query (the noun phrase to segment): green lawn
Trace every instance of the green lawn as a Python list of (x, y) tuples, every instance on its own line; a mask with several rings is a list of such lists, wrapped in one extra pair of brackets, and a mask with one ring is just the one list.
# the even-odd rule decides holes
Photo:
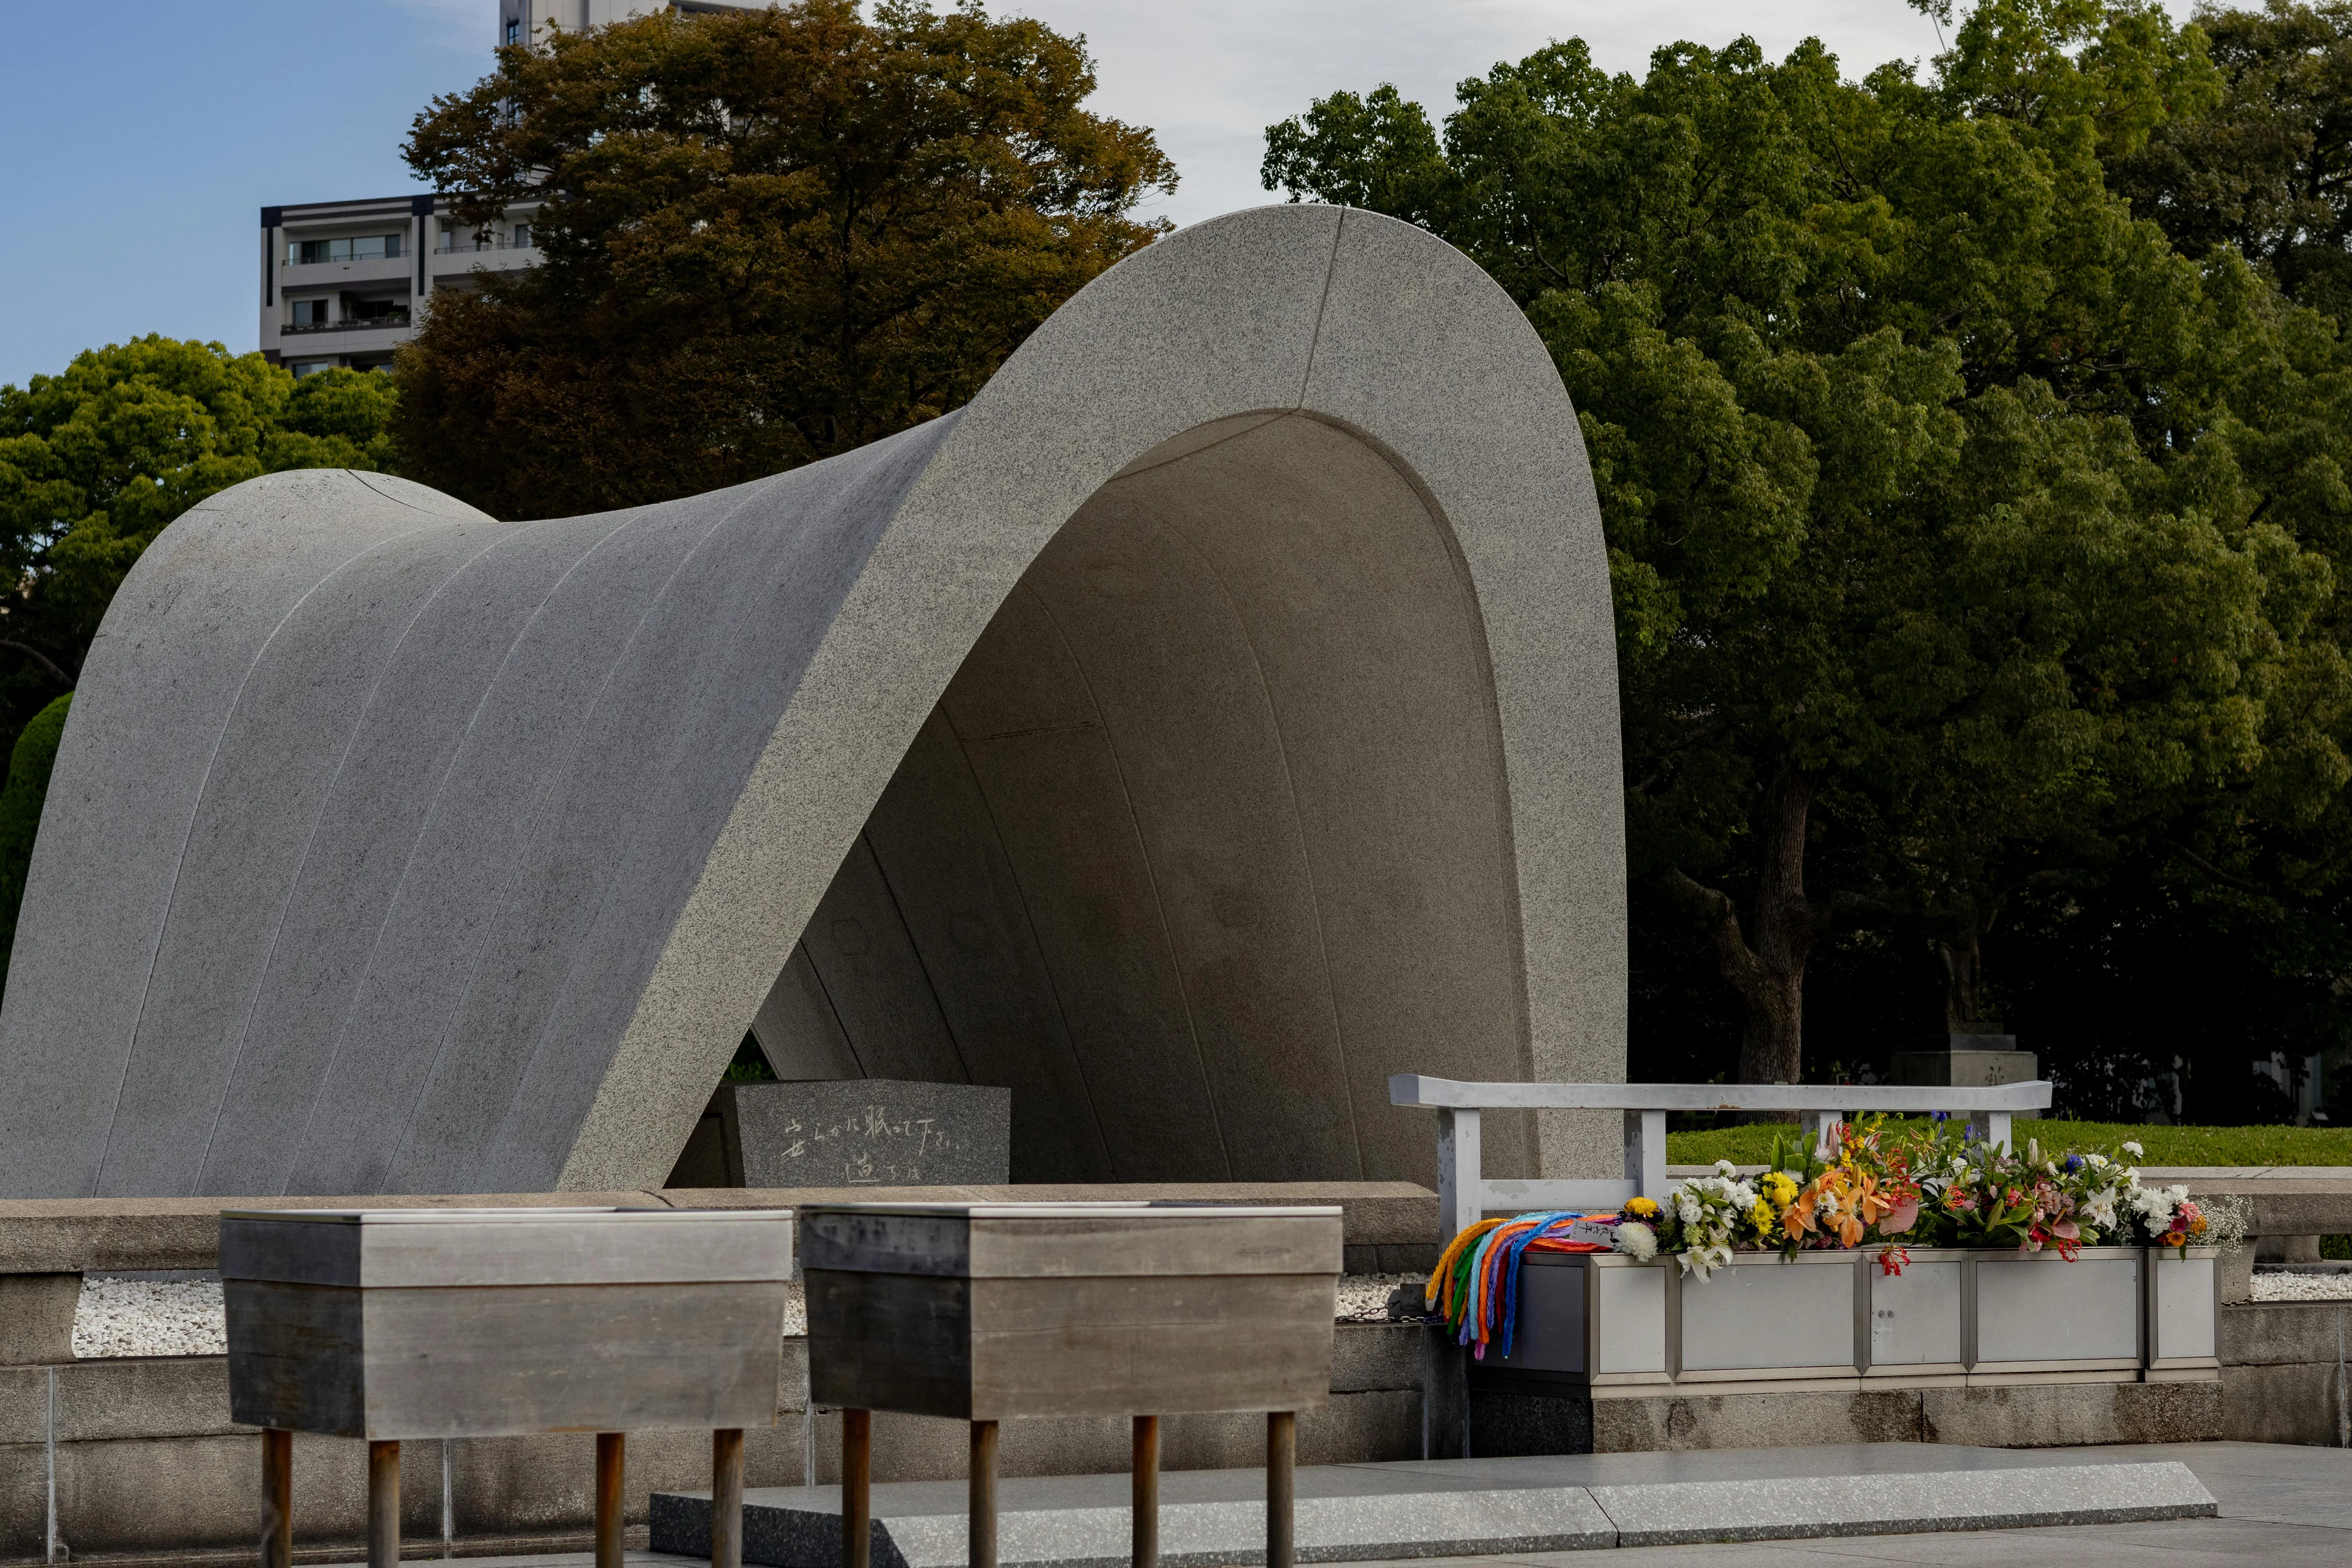
[[(2014, 1138), (2020, 1145), (2028, 1137), (2038, 1138), (2046, 1149), (2104, 1148), (2132, 1139), (2145, 1149), (2142, 1163), (2152, 1166), (2352, 1165), (2352, 1128), (2156, 1126), (2075, 1121), (2030, 1121), (2021, 1118), (2015, 1124)], [(1740, 1165), (1764, 1163), (1776, 1130), (1787, 1135), (1794, 1130), (1784, 1123), (1668, 1134), (1668, 1163), (1696, 1165), (1727, 1158)]]

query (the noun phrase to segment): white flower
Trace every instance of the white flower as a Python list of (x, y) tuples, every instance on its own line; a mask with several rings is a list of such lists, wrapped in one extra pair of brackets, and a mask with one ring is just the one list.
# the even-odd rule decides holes
[(2144, 1157), (2144, 1149), (2137, 1142), (2126, 1142), (2120, 1145), (2122, 1152), (2136, 1159)]
[(1715, 1165), (1716, 1171), (1726, 1179), (1735, 1177), (1738, 1173), (1737, 1165), (1726, 1159), (1719, 1159)]
[(1617, 1226), (1612, 1234), (1614, 1249), (1645, 1263), (1654, 1257), (1657, 1249), (1656, 1235), (1648, 1226), (1639, 1222), (1630, 1221)]
[(2092, 1152), (2085, 1157), (2088, 1164), (2096, 1169), (2105, 1169), (2110, 1163), (2107, 1158), (2102, 1154), (2095, 1152)]

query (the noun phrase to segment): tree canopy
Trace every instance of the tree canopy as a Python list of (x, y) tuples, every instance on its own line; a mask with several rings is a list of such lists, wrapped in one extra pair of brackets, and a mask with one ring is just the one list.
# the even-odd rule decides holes
[(16, 923), (43, 805), (72, 695), (69, 691), (43, 709), (26, 724), (13, 746), (5, 784), (0, 787), (0, 988), (5, 988)]
[(173, 519), (212, 493), (263, 473), (320, 466), (382, 470), (392, 458), (386, 426), (394, 390), (383, 376), (335, 369), (298, 379), (256, 353), (232, 356), (219, 344), (150, 336), (79, 354), (62, 374), (0, 388), (0, 563), (15, 588), (0, 605), (0, 734), (11, 742), (28, 717), (76, 684), (85, 651), (114, 592), (145, 547)]
[(2156, 123), (2141, 148), (2112, 163), (2112, 186), (2132, 202), (2136, 214), (2157, 221), (2184, 253), (2200, 258), (2225, 245), (2263, 268), (2290, 297), (2343, 321), (2352, 320), (2352, 2), (2335, 0), (2312, 5), (2270, 0), (2263, 11), (2205, 8), (2197, 15), (2218, 79), (2218, 90), (2204, 111)]
[(444, 290), (398, 367), (405, 473), (509, 518), (613, 508), (711, 489), (856, 447), (959, 406), (1068, 295), (1167, 226), (1132, 216), (1147, 195), (1173, 190), (1176, 174), (1149, 132), (1085, 110), (1096, 78), (1081, 43), (1026, 19), (991, 20), (975, 2), (939, 15), (910, 0), (883, 0), (866, 19), (853, 0), (800, 0), (767, 10), (687, 16), (667, 13), (501, 51), (496, 74), (419, 114), (405, 155), (466, 221), (487, 222), (519, 200), (542, 201), (531, 223), (542, 266), (481, 280), (478, 291)]
[(1981, 943), (2016, 901), (2096, 887), (2126, 858), (2157, 853), (2204, 878), (2231, 879), (2291, 840), (2306, 891), (2336, 875), (2352, 692), (2336, 614), (2339, 546), (2352, 514), (2352, 363), (2334, 321), (2282, 295), (2269, 263), (2229, 244), (2186, 252), (2119, 187), (2161, 136), (2228, 101), (2208, 33), (2137, 0), (1986, 0), (1964, 16), (1927, 79), (1899, 62), (1850, 80), (1816, 41), (1774, 63), (1749, 40), (1659, 48), (1644, 78), (1602, 72), (1573, 38), (1462, 84), (1442, 132), (1391, 89), (1335, 94), (1267, 132), (1267, 187), (1374, 207), (1424, 225), (1467, 250), (1522, 301), (1575, 400), (1601, 502), (1617, 603), (1633, 875), (1698, 926), (1743, 1007), (1740, 1079), (1785, 1082), (1801, 1071), (1803, 976), (1812, 953), (1844, 931), (1927, 935), (1943, 958), (1948, 1023), (1984, 1018)]

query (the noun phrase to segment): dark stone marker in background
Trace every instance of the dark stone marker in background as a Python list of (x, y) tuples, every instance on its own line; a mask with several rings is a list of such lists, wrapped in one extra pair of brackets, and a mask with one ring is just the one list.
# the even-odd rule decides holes
[(1990, 1087), (2033, 1080), (2037, 1075), (2037, 1055), (2017, 1048), (2017, 1036), (2001, 1032), (2000, 1024), (1985, 1020), (1976, 1026), (1982, 1032), (1931, 1037), (1923, 1048), (1892, 1052), (1891, 1080), (1896, 1085), (1969, 1087)]
[(812, 1187), (1003, 1184), (1010, 1181), (1010, 1089), (961, 1084), (860, 1079), (837, 1080), (722, 1084), (667, 1184), (673, 1187)]

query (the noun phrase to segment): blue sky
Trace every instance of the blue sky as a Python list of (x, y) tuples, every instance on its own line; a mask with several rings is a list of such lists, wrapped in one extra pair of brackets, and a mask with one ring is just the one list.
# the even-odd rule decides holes
[[(58, 371), (81, 349), (155, 331), (251, 350), (257, 338), (257, 210), (263, 205), (394, 195), (419, 189), (396, 152), (412, 117), (434, 94), (463, 88), (488, 69), (494, 0), (0, 0), (0, 382)], [(1823, 37), (1856, 76), (1885, 58), (1923, 58), (1937, 47), (1932, 26), (1900, 0), (996, 0), (994, 15), (1027, 14), (1088, 38), (1099, 65), (1098, 110), (1155, 128), (1184, 182), (1160, 210), (1181, 224), (1265, 200), (1255, 175), (1264, 126), (1331, 90), (1391, 81), (1442, 112), (1456, 79), (1565, 36), (1585, 37), (1605, 67), (1639, 70), (1651, 47), (1680, 37), (1718, 44), (1746, 29), (1777, 55), (1811, 32)]]

